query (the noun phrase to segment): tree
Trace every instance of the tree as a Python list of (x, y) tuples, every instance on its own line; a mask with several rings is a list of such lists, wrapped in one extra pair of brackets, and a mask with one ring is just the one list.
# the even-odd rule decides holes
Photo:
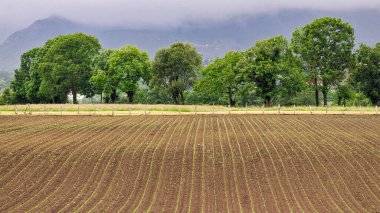
[(37, 103), (41, 101), (37, 95), (40, 85), (41, 81), (38, 68), (39, 62), (43, 48), (35, 48), (26, 52), (21, 55), (21, 67), (15, 70), (15, 79), (11, 83), (11, 88), (14, 92), (14, 103)]
[(150, 64), (149, 57), (146, 51), (140, 51), (137, 47), (131, 46), (127, 46), (113, 51), (110, 56), (109, 61), (110, 70), (115, 74), (107, 77), (114, 79), (114, 86), (120, 87), (120, 89), (126, 92), (128, 96), (129, 103), (133, 103), (133, 99), (135, 94), (138, 87), (138, 82), (142, 79), (148, 83), (150, 76)]
[(185, 100), (184, 96), (184, 92), (192, 87), (196, 79), (197, 73), (201, 67), (202, 63), (202, 57), (191, 44), (178, 42), (173, 44), (168, 48), (160, 49), (156, 54), (153, 64), (152, 75), (152, 79), (151, 86), (163, 89), (172, 99), (175, 104), (184, 104)]
[(238, 66), (239, 61), (243, 58), (243, 52), (235, 52), (231, 51), (226, 54), (223, 58), (217, 58), (210, 64), (206, 67), (200, 71), (201, 78), (196, 82), (196, 86), (197, 90), (201, 91), (207, 94), (213, 94), (216, 96), (223, 96), (225, 93), (228, 97), (229, 105), (235, 106), (237, 99), (237, 94), (243, 82), (243, 77), (240, 69)]
[(293, 33), (292, 36), (291, 44), (295, 54), (302, 63), (304, 71), (308, 73), (309, 81), (315, 91), (316, 106), (319, 106), (319, 91), (322, 91), (324, 105), (327, 105), (327, 96), (328, 92), (332, 86), (336, 86), (344, 77), (348, 69), (352, 66), (353, 56), (352, 52), (354, 45), (354, 29), (347, 23), (342, 21), (341, 19), (325, 17), (315, 20), (301, 28), (296, 29)]
[(349, 101), (354, 98), (355, 94), (355, 93), (348, 84), (340, 84), (342, 85), (338, 85), (336, 91), (337, 104), (340, 105), (347, 106), (348, 101)]
[(15, 97), (14, 99), (14, 94), (10, 88), (5, 88), (4, 90), (0, 91), (0, 105), (7, 104), (14, 104), (15, 102), (14, 103)]
[(289, 50), (287, 41), (283, 36), (279, 36), (260, 41), (259, 41), (252, 47), (245, 52), (245, 56), (241, 62), (241, 66), (244, 71), (247, 80), (253, 81), (257, 88), (257, 92), (264, 100), (265, 106), (270, 106), (273, 98), (282, 95), (292, 96), (302, 89), (302, 85), (303, 75), (300, 71), (298, 65)]
[[(92, 94), (91, 86), (89, 81), (91, 76), (91, 63), (92, 59), (99, 51), (101, 47), (97, 38), (81, 33), (74, 34), (59, 36), (49, 42), (48, 48), (45, 53), (42, 62), (44, 64), (43, 68), (43, 81), (41, 85), (44, 94), (48, 94), (49, 96), (60, 97), (57, 102), (60, 102), (66, 99), (68, 94), (71, 92), (73, 96), (73, 103), (77, 105), (77, 97), (78, 93), (89, 96), (93, 95)], [(53, 100), (54, 103), (57, 100)]]
[[(101, 102), (103, 102), (103, 93), (110, 95), (111, 93), (112, 101), (113, 102), (115, 102), (116, 96), (116, 90), (117, 88), (113, 81), (112, 74), (111, 69), (110, 71), (109, 60), (111, 53), (112, 55), (112, 50), (103, 50), (93, 58), (92, 71), (92, 75), (90, 79), (90, 82), (93, 87), (95, 94), (100, 94), (101, 98)], [(107, 96), (106, 101), (109, 100)]]
[(350, 75), (350, 80), (355, 87), (361, 92), (365, 94), (371, 101), (373, 105), (380, 104), (380, 43), (377, 43), (375, 47), (372, 48), (362, 43), (356, 53), (358, 62), (356, 67), (353, 71), (351, 77)]

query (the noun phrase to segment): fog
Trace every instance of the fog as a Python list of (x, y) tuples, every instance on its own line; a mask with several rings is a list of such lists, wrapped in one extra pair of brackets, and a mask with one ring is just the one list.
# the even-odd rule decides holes
[(158, 28), (179, 26), (186, 23), (213, 22), (219, 22), (239, 16), (250, 15), (254, 15), (264, 13), (275, 13), (280, 10), (293, 9), (336, 10), (369, 9), (375, 9), (380, 10), (380, 0), (317, 0), (268, 0), (264, 1), (250, 0), (139, 0), (30, 0), (0, 0), (0, 39), (9, 33), (27, 26), (36, 20), (45, 18), (54, 15), (62, 16), (72, 20), (86, 24), (105, 26), (121, 26), (131, 28), (139, 28), (158, 27)]

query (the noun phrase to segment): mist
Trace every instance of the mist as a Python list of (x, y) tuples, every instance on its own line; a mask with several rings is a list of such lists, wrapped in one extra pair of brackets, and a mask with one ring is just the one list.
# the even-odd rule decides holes
[(275, 13), (280, 10), (291, 9), (335, 10), (370, 9), (375, 9), (380, 10), (380, 1), (376, 0), (336, 0), (332, 1), (328, 0), (271, 0), (263, 1), (241, 0), (191, 0), (106, 0), (80, 0), (0, 0), (0, 29), (22, 28), (30, 24), (35, 20), (45, 18), (52, 15), (62, 16), (81, 23), (105, 26), (120, 26), (132, 28), (165, 27), (179, 26), (188, 22), (221, 22), (233, 18), (234, 16), (249, 15), (254, 15), (262, 13)]

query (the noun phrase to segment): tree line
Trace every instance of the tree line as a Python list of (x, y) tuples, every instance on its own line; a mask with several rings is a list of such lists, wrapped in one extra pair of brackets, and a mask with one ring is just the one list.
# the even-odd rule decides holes
[(338, 18), (325, 17), (317, 19), (293, 32), (289, 42), (283, 35), (259, 41), (245, 51), (230, 51), (223, 57), (214, 59), (206, 66), (201, 54), (189, 43), (177, 42), (157, 51), (153, 60), (149, 59), (148, 53), (133, 46), (125, 46), (117, 50), (102, 49), (98, 39), (92, 36), (79, 33), (68, 35), (61, 35), (46, 42), (44, 46), (32, 49), (22, 54), (20, 67), (15, 70), (15, 77), (9, 88), (5, 89), (0, 97), (0, 103), (8, 104), (37, 103), (67, 103), (70, 94), (74, 103), (78, 103), (78, 94), (88, 97), (99, 97), (99, 102), (110, 103), (120, 102), (137, 103), (210, 104), (226, 104), (230, 105), (263, 104), (267, 106), (275, 104), (289, 105), (293, 104), (314, 105), (327, 105), (330, 100), (339, 105), (376, 105), (380, 103), (380, 42), (374, 48), (362, 43), (355, 51), (355, 38), (352, 26)]

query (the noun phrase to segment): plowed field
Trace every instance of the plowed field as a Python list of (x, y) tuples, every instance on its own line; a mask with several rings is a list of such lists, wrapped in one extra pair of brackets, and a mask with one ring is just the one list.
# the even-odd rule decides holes
[(290, 115), (179, 115), (172, 116), (0, 116), (0, 212), (133, 212), (151, 211), (176, 212), (319, 212), (380, 212), (380, 116)]

